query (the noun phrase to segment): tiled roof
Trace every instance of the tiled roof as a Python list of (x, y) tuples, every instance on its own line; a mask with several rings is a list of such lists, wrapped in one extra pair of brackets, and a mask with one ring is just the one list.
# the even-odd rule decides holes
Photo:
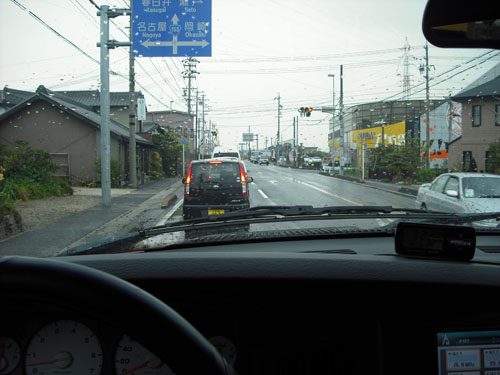
[[(0, 120), (7, 117), (21, 109), (30, 103), (40, 100), (44, 100), (52, 104), (58, 105), (60, 109), (70, 114), (87, 122), (98, 129), (101, 123), (101, 118), (100, 114), (94, 112), (88, 108), (75, 104), (74, 101), (65, 100), (57, 95), (52, 95), (50, 91), (37, 90), (38, 92), (33, 94), (22, 102), (0, 115)], [(128, 128), (117, 122), (110, 119), (110, 132), (118, 136), (128, 139), (129, 137), (129, 132)], [(151, 145), (151, 142), (136, 134), (136, 141), (139, 143)]]
[(496, 78), (485, 83), (475, 87), (469, 90), (464, 91), (452, 97), (452, 99), (458, 101), (462, 101), (468, 99), (488, 97), (499, 96), (500, 94), (500, 76), (497, 76)]

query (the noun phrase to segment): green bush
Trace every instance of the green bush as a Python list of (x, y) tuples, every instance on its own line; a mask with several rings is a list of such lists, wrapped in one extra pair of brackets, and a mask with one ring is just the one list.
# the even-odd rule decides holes
[(162, 170), (163, 172), (162, 159), (159, 153), (159, 152), (153, 152), (152, 155), (152, 159), (150, 163), (150, 172), (152, 176), (152, 177), (157, 179), (162, 177), (163, 175)]
[(73, 191), (68, 181), (59, 179), (54, 179), (52, 176), (53, 172), (57, 169), (56, 165), (52, 162), (48, 153), (42, 150), (29, 147), (28, 143), (24, 141), (17, 141), (15, 147), (10, 148), (0, 145), (0, 209), (2, 213), (15, 211), (14, 204), (18, 201), (24, 201), (32, 199), (42, 199), (51, 196), (59, 196), (72, 194)]
[[(117, 188), (121, 187), (121, 174), (119, 161), (112, 159), (110, 163), (111, 165), (111, 187), (113, 188)], [(94, 169), (98, 177), (99, 179), (101, 175), (101, 158), (99, 157), (94, 159)]]

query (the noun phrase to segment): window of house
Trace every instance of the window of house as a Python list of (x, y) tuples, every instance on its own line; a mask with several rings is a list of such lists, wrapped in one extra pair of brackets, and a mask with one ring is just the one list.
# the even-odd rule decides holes
[(500, 126), (500, 104), (496, 104), (495, 107), (495, 124), (496, 126)]
[(481, 105), (474, 105), (472, 108), (472, 126), (480, 126), (481, 124)]

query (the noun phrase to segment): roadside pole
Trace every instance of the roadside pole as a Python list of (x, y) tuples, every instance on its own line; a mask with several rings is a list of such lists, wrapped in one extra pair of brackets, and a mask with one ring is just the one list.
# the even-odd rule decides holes
[(185, 177), (185, 145), (186, 144), (182, 143), (182, 159), (183, 173), (183, 177)]
[(366, 143), (363, 141), (361, 145), (362, 149), (362, 181), (366, 180), (365, 179), (365, 149)]
[(100, 130), (100, 146), (101, 168), (101, 201), (103, 206), (107, 207), (111, 205), (111, 199), (110, 148), (110, 113), (109, 68), (109, 51), (108, 47), (109, 33), (109, 21), (108, 16), (109, 6), (103, 5), (98, 13), (100, 17), (100, 26), (101, 30), (100, 43), (100, 58), (101, 62), (100, 77), (101, 82), (100, 93), (100, 115), (101, 119)]
[[(135, 136), (136, 132), (136, 109), (135, 86), (135, 72), (133, 50), (131, 45), (129, 56), (129, 130), (129, 183), (132, 188), (137, 188), (136, 142)], [(133, 21), (132, 16), (130, 16), (130, 43), (132, 40), (132, 27)]]
[[(104, 5), (99, 8), (97, 14), (100, 18), (100, 42), (96, 44), (100, 49), (100, 79), (101, 83), (100, 92), (100, 116), (101, 120), (100, 129), (100, 146), (101, 168), (101, 201), (103, 206), (107, 207), (111, 206), (111, 178), (110, 137), (110, 87), (109, 76), (110, 62), (109, 49), (124, 46), (131, 46), (131, 42), (118, 42), (115, 40), (109, 40), (109, 19), (123, 15), (131, 15), (130, 9), (116, 9), (110, 10), (109, 6)], [(135, 140), (135, 125), (134, 127), (134, 142)], [(134, 116), (134, 125), (135, 123), (135, 114)]]

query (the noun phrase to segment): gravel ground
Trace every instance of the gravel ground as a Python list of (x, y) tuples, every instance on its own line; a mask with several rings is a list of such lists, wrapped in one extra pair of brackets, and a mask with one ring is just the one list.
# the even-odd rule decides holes
[(17, 203), (16, 208), (22, 218), (24, 232), (26, 232), (58, 220), (63, 217), (88, 209), (95, 206), (100, 203), (100, 196), (71, 195), (73, 196), (56, 197)]

